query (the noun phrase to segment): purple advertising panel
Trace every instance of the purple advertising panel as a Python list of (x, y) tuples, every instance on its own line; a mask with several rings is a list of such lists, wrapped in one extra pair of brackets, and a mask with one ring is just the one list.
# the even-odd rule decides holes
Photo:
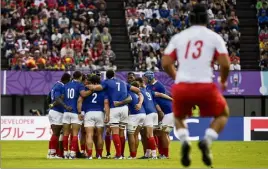
[(0, 71), (0, 81), (1, 85), (0, 90), (1, 95), (5, 94), (4, 89), (6, 88), (5, 85), (5, 80), (7, 80), (3, 77), (6, 75), (3, 75), (7, 72), (5, 71)]
[[(34, 72), (16, 71), (7, 71), (4, 78), (4, 71), (1, 71), (1, 94), (12, 95), (44, 95), (48, 94), (53, 84), (59, 80), (64, 72), (60, 71), (38, 71)], [(231, 72), (228, 78), (228, 87), (224, 94), (225, 95), (235, 95), (254, 96), (263, 95), (260, 93), (260, 89), (263, 85), (262, 86), (263, 76), (261, 79), (261, 73), (259, 72), (241, 71), (243, 72)], [(170, 93), (170, 89), (174, 81), (164, 72), (159, 72), (155, 74), (156, 79), (162, 83), (166, 88), (168, 93)], [(127, 76), (127, 72), (117, 72), (116, 77), (122, 80), (126, 81)], [(215, 72), (214, 81), (217, 85), (218, 84), (217, 80), (219, 76), (219, 72)], [(143, 72), (134, 72), (138, 76), (142, 76)], [(105, 78), (105, 72), (102, 72), (102, 77)], [(6, 81), (6, 85), (2, 84)]]

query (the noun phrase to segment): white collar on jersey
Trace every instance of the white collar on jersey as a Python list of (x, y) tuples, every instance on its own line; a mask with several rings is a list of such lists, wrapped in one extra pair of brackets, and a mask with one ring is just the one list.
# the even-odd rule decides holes
[(57, 83), (59, 83), (63, 85), (64, 85), (61, 81), (57, 81)]
[(151, 84), (154, 85), (157, 81), (156, 79), (154, 83)]

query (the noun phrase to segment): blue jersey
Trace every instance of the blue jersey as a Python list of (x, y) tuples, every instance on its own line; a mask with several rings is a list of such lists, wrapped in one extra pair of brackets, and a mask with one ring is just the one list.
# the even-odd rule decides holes
[(166, 90), (163, 84), (158, 81), (154, 82), (156, 83), (147, 86), (147, 89), (152, 91), (152, 94), (154, 98), (156, 103), (161, 107), (162, 111), (166, 114), (172, 113), (172, 102), (173, 101), (169, 100), (159, 97), (155, 97), (155, 93), (153, 92), (157, 92), (161, 93), (166, 94)]
[[(84, 85), (80, 82), (73, 80), (72, 81), (66, 84), (64, 88), (64, 102), (67, 106), (71, 106), (72, 108), (72, 113), (78, 113), (77, 106), (77, 102), (80, 95), (80, 92), (85, 89)], [(64, 111), (67, 112), (67, 110)]]
[(108, 98), (105, 91), (98, 91), (100, 92), (95, 92), (93, 93), (89, 96), (84, 99), (83, 104), (85, 113), (91, 111), (104, 111), (104, 100)]
[[(63, 83), (58, 81), (59, 82), (56, 82), (52, 88), (50, 94), (52, 104), (58, 97), (59, 97), (64, 94), (64, 85)], [(64, 108), (60, 105), (57, 105), (52, 108), (51, 109), (56, 111), (59, 112), (63, 113), (64, 112)]]
[(124, 82), (118, 79), (113, 78), (111, 79), (107, 79), (103, 81), (101, 85), (106, 92), (109, 99), (110, 104), (110, 108), (114, 108), (114, 106), (113, 102), (116, 101), (122, 101), (128, 97), (128, 91), (130, 87), (130, 85), (128, 85)]
[(130, 91), (127, 93), (131, 96), (132, 100), (129, 104), (128, 107), (129, 107), (129, 111), (131, 115), (144, 113), (144, 114), (146, 113), (144, 108), (145, 107), (141, 106), (141, 109), (137, 111), (135, 108), (136, 104), (140, 103), (139, 102), (138, 95), (135, 93), (131, 91)]
[(155, 113), (157, 112), (155, 106), (154, 97), (152, 95), (151, 91), (146, 89), (147, 88), (141, 88), (141, 93), (142, 93), (144, 97), (143, 106), (145, 110), (146, 114)]

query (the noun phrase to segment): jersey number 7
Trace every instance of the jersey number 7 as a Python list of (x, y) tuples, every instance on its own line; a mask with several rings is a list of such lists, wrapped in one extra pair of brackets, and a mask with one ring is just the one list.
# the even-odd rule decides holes
[(197, 59), (201, 56), (203, 44), (203, 41), (199, 40), (197, 41), (195, 41), (193, 46), (191, 43), (191, 41), (188, 41), (185, 55), (185, 59), (187, 59), (189, 54), (189, 48), (191, 48), (191, 47), (196, 49), (198, 51), (196, 52), (192, 52), (192, 57), (193, 59)]

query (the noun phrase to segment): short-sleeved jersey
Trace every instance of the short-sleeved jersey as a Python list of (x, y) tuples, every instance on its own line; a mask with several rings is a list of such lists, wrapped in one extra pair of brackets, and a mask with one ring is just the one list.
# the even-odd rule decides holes
[(116, 101), (122, 101), (128, 97), (128, 91), (130, 87), (131, 86), (122, 81), (118, 79), (114, 78), (110, 79), (107, 79), (103, 81), (101, 85), (102, 85), (103, 89), (105, 90), (107, 95), (109, 99), (110, 104), (110, 108), (114, 108), (114, 106), (113, 102)]
[(147, 86), (147, 90), (151, 91), (151, 93), (156, 103), (157, 104), (161, 107), (162, 111), (166, 114), (168, 114), (172, 112), (172, 101), (159, 97), (155, 97), (155, 92), (157, 92), (161, 93), (166, 94), (166, 90), (163, 84), (158, 81), (155, 82), (155, 83), (148, 85)]
[(130, 91), (127, 93), (131, 96), (132, 100), (128, 105), (129, 109), (129, 111), (131, 115), (144, 113), (144, 114), (146, 113), (144, 108), (142, 104), (142, 106), (140, 110), (136, 110), (135, 108), (136, 104), (140, 103), (139, 102), (138, 95), (135, 93), (131, 91)]
[(104, 91), (98, 91), (93, 93), (89, 96), (84, 99), (83, 104), (83, 111), (84, 109), (85, 113), (91, 111), (104, 111), (104, 103), (105, 99), (108, 99), (107, 95), (106, 97), (106, 92)]
[(157, 112), (155, 106), (154, 97), (152, 95), (151, 91), (146, 89), (147, 88), (141, 88), (140, 90), (144, 97), (143, 106), (145, 110), (146, 114), (155, 113)]
[(215, 58), (222, 54), (228, 54), (228, 52), (224, 41), (221, 36), (207, 28), (203, 26), (191, 26), (191, 27), (173, 36), (165, 50), (163, 55), (167, 55), (171, 57), (179, 63), (179, 65), (176, 76), (175, 83), (185, 82), (188, 83), (213, 83), (213, 69), (211, 65)]
[[(52, 88), (50, 94), (52, 104), (58, 97), (59, 97), (64, 94), (64, 84), (62, 82), (58, 81), (59, 82), (56, 82)], [(64, 108), (60, 105), (57, 105), (53, 107), (52, 110), (56, 110), (55, 111), (63, 113), (64, 112)]]
[[(64, 90), (64, 102), (67, 106), (71, 106), (72, 108), (72, 113), (78, 113), (77, 106), (77, 102), (80, 95), (80, 92), (85, 89), (84, 85), (82, 83), (75, 80), (72, 80), (72, 81), (66, 84), (65, 83)], [(64, 111), (67, 112), (67, 110)]]

